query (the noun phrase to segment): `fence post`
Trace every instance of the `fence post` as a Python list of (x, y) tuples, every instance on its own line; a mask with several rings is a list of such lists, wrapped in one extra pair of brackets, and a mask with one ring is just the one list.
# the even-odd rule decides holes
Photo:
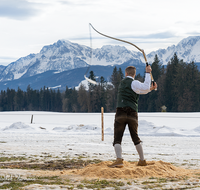
[(31, 125), (33, 121), (33, 114), (31, 117)]
[(104, 112), (104, 108), (102, 106), (101, 108), (101, 117), (102, 131), (102, 141), (104, 141), (104, 115), (103, 117)]

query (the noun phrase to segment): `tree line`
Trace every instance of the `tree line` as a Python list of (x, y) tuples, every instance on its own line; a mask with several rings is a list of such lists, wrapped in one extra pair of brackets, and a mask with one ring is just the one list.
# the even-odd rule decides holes
[[(56, 90), (49, 89), (44, 87), (39, 90), (33, 90), (29, 85), (26, 91), (22, 91), (19, 87), (17, 91), (13, 89), (2, 90), (0, 94), (0, 111), (46, 111), (69, 112), (100, 112), (101, 107), (104, 107), (105, 112), (115, 112), (116, 108), (118, 86), (120, 82), (124, 77), (123, 71), (120, 68), (114, 67), (113, 72), (108, 83), (103, 76), (96, 78), (95, 73), (90, 70), (89, 78), (95, 81), (99, 80), (97, 85), (95, 85), (88, 83), (88, 90), (82, 83), (78, 89), (65, 87), (67, 89), (63, 92)], [(161, 112), (161, 107), (165, 106), (168, 112), (193, 112), (200, 111), (200, 73), (194, 62), (188, 63), (188, 64), (178, 59), (176, 52), (174, 55), (165, 67), (161, 65), (157, 55), (156, 54), (152, 66), (152, 72), (154, 79), (158, 85), (158, 90), (145, 95), (140, 95), (139, 102), (139, 112)], [(139, 74), (134, 78), (142, 82), (144, 81), (144, 77)]]
[(58, 89), (57, 91), (43, 87), (45, 88), (38, 90), (33, 90), (29, 84), (26, 91), (22, 91), (18, 86), (18, 90), (16, 91), (12, 89), (7, 88), (7, 90), (1, 90), (0, 97), (0, 111), (56, 111), (61, 112), (62, 110), (62, 95), (60, 91)]
[(155, 56), (154, 61), (152, 65), (152, 73), (154, 78), (158, 85), (158, 91), (154, 91), (144, 96), (140, 96), (139, 104), (139, 110), (144, 112), (156, 112), (161, 111), (161, 107), (164, 106), (166, 107), (168, 112), (200, 112), (200, 72), (197, 67), (197, 65), (193, 62), (187, 64), (182, 60), (178, 59), (176, 52), (168, 63), (166, 67), (161, 66), (157, 55)]

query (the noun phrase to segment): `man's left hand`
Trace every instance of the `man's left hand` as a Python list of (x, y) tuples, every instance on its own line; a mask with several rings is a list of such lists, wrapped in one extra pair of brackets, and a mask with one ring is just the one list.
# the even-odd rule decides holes
[(150, 88), (151, 91), (157, 89), (157, 83), (156, 82), (152, 82), (152, 84)]

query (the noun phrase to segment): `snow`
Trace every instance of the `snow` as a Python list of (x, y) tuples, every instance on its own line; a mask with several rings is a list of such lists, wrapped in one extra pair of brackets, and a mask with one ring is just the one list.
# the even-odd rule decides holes
[[(114, 159), (115, 156), (112, 144), (113, 138), (113, 126), (115, 113), (104, 113), (104, 141), (102, 141), (101, 132), (101, 113), (67, 113), (45, 112), (29, 112), (23, 111), (25, 112), (0, 112), (0, 154), (5, 155), (13, 155), (17, 156), (24, 155), (28, 157), (32, 155), (40, 155), (45, 153), (57, 157), (69, 156), (74, 157), (74, 156), (83, 155), (88, 157), (106, 160)], [(139, 113), (139, 135), (143, 143), (144, 152), (146, 160), (161, 160), (181, 164), (185, 163), (197, 166), (200, 164), (200, 151), (196, 151), (200, 149), (200, 112), (196, 113)], [(128, 129), (126, 129), (124, 135), (122, 145), (124, 159), (135, 161), (139, 159), (130, 137)], [(33, 116), (33, 122), (31, 123), (32, 114)]]
[[(142, 53), (136, 49), (135, 51), (129, 50), (122, 46), (113, 46), (109, 45), (98, 48), (92, 50), (92, 59), (91, 56), (91, 51), (90, 47), (85, 46), (74, 43), (64, 40), (59, 40), (52, 45), (44, 46), (40, 52), (36, 54), (31, 54), (25, 57), (23, 57), (12, 63), (7, 66), (2, 72), (1, 76), (0, 81), (7, 81), (21, 78), (25, 74), (28, 76), (32, 76), (51, 70), (57, 70), (57, 72), (61, 72), (73, 69), (87, 66), (87, 64), (92, 65), (101, 65), (105, 66), (112, 65), (120, 65), (132, 59), (138, 60), (140, 62), (145, 63), (145, 61)], [(155, 54), (157, 54), (160, 61), (164, 66), (170, 61), (176, 51), (179, 60), (183, 59), (185, 62), (189, 63), (192, 61), (196, 62), (200, 62), (200, 56), (199, 52), (200, 44), (200, 36), (193, 36), (184, 39), (176, 45), (171, 46), (166, 49), (161, 49), (152, 52), (147, 55), (148, 62), (150, 63), (154, 62)]]
[(24, 72), (20, 73), (13, 73), (14, 75), (14, 80), (17, 79), (18, 79), (22, 76), (28, 71), (26, 69)]
[(15, 132), (23, 130), (27, 131), (34, 130), (34, 128), (29, 126), (29, 125), (24, 124), (26, 123), (19, 122), (15, 122), (17, 123), (14, 123), (9, 126), (2, 129), (4, 131), (17, 131)]
[(81, 85), (83, 85), (87, 91), (89, 89), (88, 82), (87, 80), (82, 80), (77, 87), (74, 88), (77, 90), (80, 88)]
[[(61, 88), (61, 85), (59, 85), (52, 87), (48, 87), (48, 89), (54, 89)], [(47, 89), (47, 88), (46, 87), (46, 89)]]
[(184, 62), (189, 63), (192, 61), (197, 62), (199, 62), (200, 60), (199, 50), (200, 46), (200, 36), (191, 36), (186, 38), (185, 38), (179, 42), (176, 46), (174, 45), (170, 46), (166, 49), (160, 49), (151, 53), (147, 55), (147, 60), (148, 58), (149, 63), (152, 63), (156, 54), (157, 54), (159, 59), (163, 65), (165, 65), (170, 61), (174, 54), (175, 53), (177, 53), (177, 55), (180, 60), (183, 59)]
[[(83, 85), (87, 91), (88, 89), (89, 91), (89, 84), (88, 86), (89, 82), (86, 80), (82, 80), (79, 84), (79, 85), (74, 88), (77, 90), (79, 90), (80, 86)], [(110, 82), (106, 82), (107, 85), (113, 86), (114, 85)], [(99, 82), (98, 77), (99, 76), (96, 76), (97, 84), (95, 85), (99, 85), (98, 80)]]

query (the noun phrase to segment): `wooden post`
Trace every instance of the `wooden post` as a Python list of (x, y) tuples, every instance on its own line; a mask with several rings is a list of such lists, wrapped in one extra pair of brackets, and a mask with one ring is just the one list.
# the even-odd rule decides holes
[(104, 116), (103, 118), (104, 109), (105, 108), (101, 107), (101, 116), (102, 130), (102, 141), (104, 141)]
[(33, 114), (31, 117), (31, 125), (33, 121)]

